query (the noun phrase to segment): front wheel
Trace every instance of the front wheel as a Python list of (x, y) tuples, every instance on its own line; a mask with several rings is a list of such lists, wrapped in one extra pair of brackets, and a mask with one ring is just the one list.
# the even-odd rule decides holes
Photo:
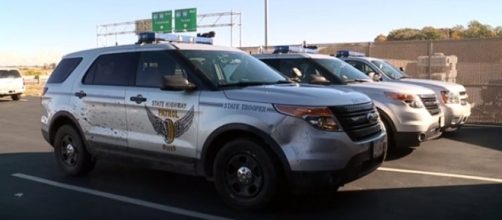
[(271, 204), (278, 194), (278, 190), (279, 172), (273, 162), (271, 154), (265, 149), (254, 141), (247, 139), (238, 139), (226, 143), (222, 149), (218, 153), (216, 157), (213, 169), (215, 185), (218, 191), (226, 203), (238, 209), (251, 210), (256, 210), (264, 208)]
[(91, 157), (91, 156), (87, 151), (80, 135), (74, 127), (69, 125), (64, 125), (58, 129), (55, 136), (54, 147), (55, 156), (58, 164), (65, 174), (74, 176), (79, 175), (85, 174), (93, 168), (94, 162)]

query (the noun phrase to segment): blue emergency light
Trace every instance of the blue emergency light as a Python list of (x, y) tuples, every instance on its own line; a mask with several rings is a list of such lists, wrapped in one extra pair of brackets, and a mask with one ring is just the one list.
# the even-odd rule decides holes
[(345, 50), (338, 50), (336, 53), (336, 57), (340, 58), (341, 57), (365, 57), (365, 54), (363, 53), (353, 51)]

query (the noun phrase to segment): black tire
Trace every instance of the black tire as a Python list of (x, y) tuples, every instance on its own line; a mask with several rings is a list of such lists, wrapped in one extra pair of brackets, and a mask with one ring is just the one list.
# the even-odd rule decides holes
[(387, 115), (380, 110), (378, 110), (378, 112), (380, 116), (380, 118), (386, 130), (388, 147), (388, 151), (394, 151), (398, 150), (398, 145), (394, 137), (395, 136), (395, 132), (389, 123), (390, 123)]
[(278, 185), (279, 181), (279, 172), (277, 168), (277, 164), (274, 163), (270, 153), (256, 142), (251, 140), (242, 138), (231, 141), (225, 144), (221, 150), (217, 154), (213, 168), (214, 180), (216, 188), (223, 199), (227, 204), (237, 209), (253, 211), (263, 209), (269, 206), (279, 195)]
[(16, 101), (20, 100), (21, 94), (13, 94), (15, 95), (11, 95), (12, 100)]
[(59, 166), (66, 175), (76, 176), (85, 174), (89, 172), (94, 166), (95, 161), (93, 161), (91, 156), (88, 152), (80, 135), (74, 127), (69, 125), (62, 125), (57, 131), (55, 137), (54, 146), (54, 150), (56, 159)]

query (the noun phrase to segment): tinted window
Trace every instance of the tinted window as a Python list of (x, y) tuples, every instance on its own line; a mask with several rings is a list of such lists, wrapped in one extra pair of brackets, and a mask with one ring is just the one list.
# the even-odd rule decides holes
[[(301, 76), (299, 78), (300, 82), (305, 83), (310, 83), (314, 75), (321, 76), (325, 77), (327, 80), (332, 81), (333, 76), (329, 74), (320, 66), (314, 62), (310, 59), (300, 58), (302, 59), (294, 58), (289, 58), (285, 59), (273, 59), (279, 62), (278, 64), (277, 70), (283, 74), (289, 77), (294, 77), (292, 73), (293, 68), (297, 68), (301, 72)], [(265, 58), (263, 61), (269, 62)]]
[(83, 82), (84, 84), (107, 85), (127, 86), (132, 84), (135, 74), (136, 74), (138, 57), (139, 53), (121, 53), (117, 54), (111, 54), (99, 56), (87, 72), (84, 78)]
[(228, 86), (240, 84), (251, 83), (262, 84), (275, 83), (286, 80), (284, 77), (272, 69), (264, 63), (249, 55), (243, 52), (225, 51), (194, 51), (184, 50), (180, 53), (186, 58), (191, 61), (195, 68), (199, 70), (216, 85), (221, 86)]
[(19, 78), (21, 77), (20, 73), (16, 70), (0, 70), (0, 78)]
[(57, 66), (50, 76), (47, 82), (48, 83), (62, 83), (74, 70), (80, 63), (82, 60), (82, 58), (68, 58), (61, 60), (61, 61)]
[(383, 72), (388, 76), (393, 79), (397, 79), (406, 78), (407, 76), (406, 74), (402, 72), (391, 64), (386, 61), (382, 61), (374, 60), (370, 62), (372, 62), (375, 65)]
[(347, 63), (348, 63), (357, 69), (366, 74), (369, 74), (371, 72), (377, 72), (374, 70), (368, 65), (364, 63), (355, 61), (347, 61)]
[(336, 58), (328, 58), (326, 59), (315, 59), (316, 64), (317, 63), (339, 79), (347, 83), (352, 81), (359, 80), (371, 80), (368, 76), (363, 73), (349, 64)]
[(145, 52), (141, 53), (139, 61), (138, 69), (136, 73), (136, 86), (160, 88), (161, 83), (164, 76), (169, 75), (180, 75), (187, 79), (186, 72), (170, 55), (167, 51), (154, 51), (150, 52)]

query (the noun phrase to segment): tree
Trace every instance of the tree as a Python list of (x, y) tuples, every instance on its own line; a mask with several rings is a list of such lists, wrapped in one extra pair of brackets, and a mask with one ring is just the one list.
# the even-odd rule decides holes
[(443, 38), (443, 34), (442, 34), (440, 29), (436, 29), (436, 28), (429, 26), (425, 26), (427, 27), (422, 28), (421, 33), (424, 37), (424, 40), (434, 40), (445, 39), (447, 38)]
[(469, 39), (489, 38), (493, 38), (497, 36), (493, 29), (490, 25), (484, 25), (478, 21), (474, 20), (469, 23), (467, 28), (464, 32), (463, 34), (464, 38)]
[(494, 29), (496, 36), (496, 37), (501, 38), (502, 38), (502, 26), (498, 26)]
[(409, 28), (404, 28), (402, 29), (397, 29), (390, 32), (387, 37), (387, 40), (392, 41), (392, 40), (396, 41), (403, 40), (422, 40), (424, 37), (420, 31), (421, 30)]
[(376, 42), (384, 42), (388, 39), (387, 38), (385, 35), (381, 34), (377, 36), (374, 40)]
[(461, 25), (457, 25), (450, 29), (449, 30), (449, 39), (455, 39), (453, 40), (463, 39), (463, 33), (465, 30), (463, 26)]
[(390, 31), (386, 38), (383, 34), (378, 35), (374, 40), (377, 42), (386, 41), (413, 40), (429, 40), (452, 39), (469, 39), (492, 38), (502, 38), (502, 26), (498, 26), (494, 28), (489, 25), (483, 24), (478, 21), (474, 20), (469, 22), (469, 23), (466, 29), (461, 25), (457, 25), (451, 28), (435, 28), (430, 26), (426, 26), (421, 29), (405, 28), (397, 29)]

